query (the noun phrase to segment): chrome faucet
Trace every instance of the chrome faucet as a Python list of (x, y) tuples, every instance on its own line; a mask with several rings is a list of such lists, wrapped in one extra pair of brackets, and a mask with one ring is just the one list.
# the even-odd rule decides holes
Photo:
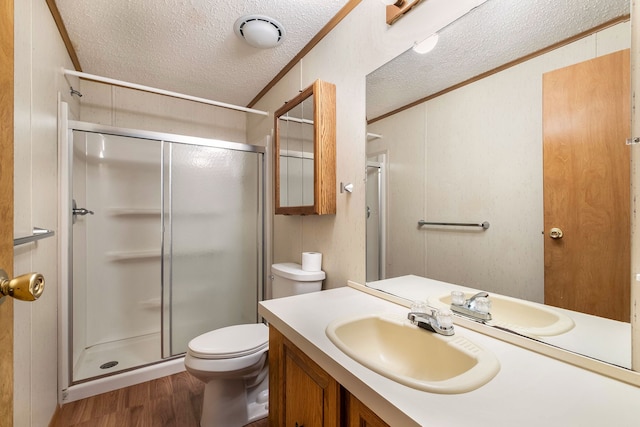
[(479, 321), (487, 321), (492, 319), (490, 311), (491, 303), (490, 305), (489, 294), (486, 292), (479, 292), (472, 296), (468, 299), (464, 300), (464, 293), (459, 291), (451, 291), (452, 300), (450, 308), (455, 313), (463, 315)]
[(412, 310), (407, 317), (413, 324), (419, 327), (442, 335), (449, 336), (454, 335), (454, 329), (451, 314), (448, 310), (446, 312), (427, 306), (425, 311), (414, 311), (415, 309), (412, 305)]

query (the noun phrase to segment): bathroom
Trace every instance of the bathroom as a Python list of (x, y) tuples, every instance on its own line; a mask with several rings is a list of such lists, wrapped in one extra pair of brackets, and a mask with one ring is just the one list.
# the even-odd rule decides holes
[[(365, 76), (404, 51), (416, 40), (426, 37), (428, 29), (419, 27), (427, 17), (426, 3), (416, 8), (391, 27), (384, 23), (383, 2), (370, 0), (359, 3), (330, 34), (288, 72), (257, 104), (256, 108), (274, 111), (303, 88), (318, 78), (334, 83), (338, 87), (337, 104), (338, 115), (337, 138), (337, 180), (354, 184), (354, 193), (337, 195), (337, 214), (317, 217), (273, 217), (272, 259), (266, 263), (296, 260), (304, 250), (313, 250), (324, 253), (323, 268), (327, 273), (325, 289), (341, 288), (350, 280), (365, 282), (365, 220), (363, 215), (365, 200), (363, 165), (366, 152)], [(35, 226), (58, 228), (57, 151), (57, 95), (69, 104), (71, 116), (81, 116), (79, 100), (68, 93), (68, 81), (56, 70), (73, 67), (45, 1), (15, 1), (15, 175), (15, 234)], [(14, 359), (29, 363), (16, 364), (14, 376), (14, 394), (16, 425), (48, 425), (58, 402), (58, 379), (55, 367), (60, 364), (57, 345), (58, 329), (59, 256), (56, 239), (44, 239), (34, 248), (20, 248), (15, 251), (14, 272), (20, 273), (37, 270), (47, 277), (47, 291), (36, 304), (15, 303), (15, 340)], [(163, 131), (188, 134), (193, 131), (193, 121), (204, 122), (210, 118), (194, 119), (197, 114), (185, 103), (169, 100), (162, 107), (155, 96), (144, 95), (135, 100), (151, 117), (130, 117), (131, 122), (147, 121), (166, 127)], [(242, 140), (259, 145), (273, 128), (272, 118), (255, 116), (232, 131), (244, 134)], [(109, 99), (112, 92), (91, 95), (92, 87), (80, 88), (86, 97)], [(171, 122), (157, 116), (168, 110), (181, 115)], [(345, 65), (336, 68), (336, 61)], [(103, 114), (112, 115), (104, 109)]]

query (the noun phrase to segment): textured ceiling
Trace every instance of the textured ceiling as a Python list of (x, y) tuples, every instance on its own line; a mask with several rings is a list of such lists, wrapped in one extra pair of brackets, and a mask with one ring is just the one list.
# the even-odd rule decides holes
[(417, 54), (410, 49), (392, 61), (367, 76), (367, 118), (372, 119), (505, 64), (621, 16), (629, 14), (630, 0), (489, 0), (439, 32), (439, 41), (434, 50), (424, 55)]
[[(149, 0), (55, 0), (84, 72), (239, 105), (247, 105), (304, 47), (340, 10), (348, 0)], [(277, 48), (263, 50), (251, 47), (237, 37), (232, 28), (238, 18), (248, 14), (267, 15), (281, 23), (287, 32), (284, 40)]]

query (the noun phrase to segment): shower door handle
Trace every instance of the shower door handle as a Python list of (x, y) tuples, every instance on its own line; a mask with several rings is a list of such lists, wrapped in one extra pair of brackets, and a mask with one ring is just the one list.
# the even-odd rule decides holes
[(79, 215), (83, 216), (89, 214), (93, 215), (95, 213), (92, 211), (88, 210), (85, 208), (74, 208), (73, 211), (73, 215)]
[(83, 216), (88, 215), (86, 214), (94, 215), (94, 212), (85, 208), (77, 208), (77, 204), (74, 198), (72, 201), (72, 223), (75, 224), (78, 215)]

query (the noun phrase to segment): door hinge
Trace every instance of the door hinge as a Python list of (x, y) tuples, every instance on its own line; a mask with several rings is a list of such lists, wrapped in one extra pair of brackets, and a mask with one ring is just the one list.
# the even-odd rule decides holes
[(634, 138), (630, 138), (626, 139), (626, 145), (631, 145), (640, 144), (640, 137), (632, 137)]

